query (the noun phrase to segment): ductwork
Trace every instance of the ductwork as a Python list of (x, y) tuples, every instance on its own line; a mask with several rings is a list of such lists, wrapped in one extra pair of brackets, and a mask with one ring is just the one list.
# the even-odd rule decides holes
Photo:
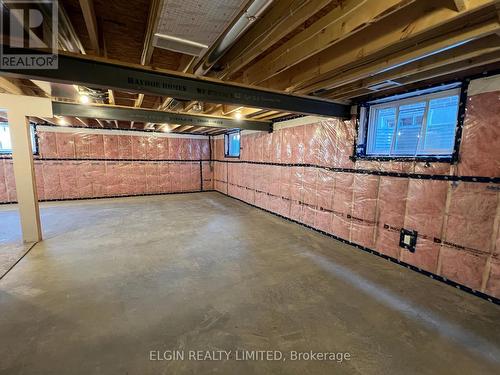
[(225, 53), (242, 35), (250, 26), (268, 7), (274, 0), (254, 0), (242, 15), (216, 43), (204, 58), (198, 63), (194, 73), (197, 75), (205, 75)]

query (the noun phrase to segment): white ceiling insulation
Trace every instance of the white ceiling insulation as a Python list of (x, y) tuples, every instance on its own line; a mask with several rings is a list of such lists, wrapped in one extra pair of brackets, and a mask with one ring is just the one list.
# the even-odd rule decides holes
[(165, 0), (161, 12), (157, 30), (155, 36), (155, 46), (161, 48), (170, 49), (192, 55), (199, 55), (212, 45), (230, 24), (237, 15), (247, 1), (241, 0)]

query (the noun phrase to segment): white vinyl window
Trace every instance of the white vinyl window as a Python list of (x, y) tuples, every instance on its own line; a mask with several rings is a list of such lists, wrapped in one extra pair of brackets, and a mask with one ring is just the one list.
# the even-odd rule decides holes
[(379, 156), (410, 157), (447, 157), (452, 155), (454, 149), (460, 96), (460, 88), (455, 89), (371, 105), (369, 109), (367, 132), (366, 155), (375, 157)]
[(239, 132), (234, 132), (227, 134), (224, 135), (225, 139), (225, 156), (228, 157), (240, 157), (240, 132), (238, 131)]
[[(11, 143), (10, 132), (8, 123), (4, 122), (0, 122), (0, 154), (12, 154), (12, 147)], [(31, 134), (31, 140), (33, 153), (35, 154), (37, 153), (35, 137), (35, 133), (34, 126), (32, 125), (30, 126)]]

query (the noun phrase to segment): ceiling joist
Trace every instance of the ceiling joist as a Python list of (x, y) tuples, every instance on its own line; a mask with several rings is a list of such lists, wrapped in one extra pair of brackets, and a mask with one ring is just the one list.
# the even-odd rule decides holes
[(417, 2), (400, 10), (392, 18), (390, 22), (375, 23), (363, 32), (352, 36), (332, 46), (266, 81), (264, 86), (277, 88), (300, 93), (308, 93), (327, 88), (325, 81), (341, 72), (363, 65), (368, 66), (378, 59), (382, 60), (392, 54), (403, 54), (410, 48), (415, 48), (426, 41), (440, 36), (445, 38), (448, 32), (482, 22), (484, 17), (492, 17), (492, 13), (487, 8), (494, 4), (494, 0), (470, 0), (466, 11), (462, 12), (453, 11), (447, 8), (437, 8), (426, 2)]
[(343, 5), (337, 7), (302, 32), (293, 37), (251, 66), (244, 73), (244, 82), (254, 84), (258, 84), (320, 52), (355, 33), (359, 33), (368, 26), (386, 17), (401, 8), (414, 2), (414, 0), (386, 0), (382, 1), (352, 0)]
[(96, 55), (100, 55), (99, 38), (97, 19), (95, 13), (94, 9), (93, 0), (79, 0), (85, 23), (90, 40), (91, 45)]
[(274, 3), (269, 11), (244, 35), (241, 38), (235, 46), (228, 51), (221, 61), (221, 65), (225, 65), (226, 69), (217, 76), (220, 78), (229, 79), (233, 74), (241, 69), (270, 47), (278, 40), (282, 38), (302, 24), (315, 13), (325, 6), (332, 2), (332, 0), (281, 0)]
[(401, 53), (395, 53), (360, 67), (345, 71), (339, 71), (338, 74), (326, 80), (307, 86), (304, 90), (316, 90), (320, 87), (330, 90), (338, 86), (381, 73), (389, 71), (412, 62), (427, 58), (434, 55), (438, 56), (441, 53), (446, 49), (452, 49), (452, 46), (458, 47), (463, 44), (489, 36), (494, 34), (500, 30), (500, 24), (492, 18), (489, 22), (460, 30), (452, 34), (437, 37), (427, 42), (408, 49)]
[[(472, 41), (461, 46), (402, 65), (392, 69), (382, 69), (380, 73), (368, 77), (364, 79), (347, 84), (343, 86), (337, 82), (334, 87), (322, 93), (323, 96), (334, 99), (342, 99), (356, 97), (358, 91), (364, 92), (369, 91), (369, 87), (379, 85), (385, 82), (393, 82), (400, 85), (399, 79), (415, 74), (421, 73), (452, 64), (458, 64), (462, 62), (465, 66), (470, 59), (474, 59), (500, 50), (500, 37), (494, 34), (477, 41)], [(353, 76), (359, 76), (359, 73), (353, 73)]]

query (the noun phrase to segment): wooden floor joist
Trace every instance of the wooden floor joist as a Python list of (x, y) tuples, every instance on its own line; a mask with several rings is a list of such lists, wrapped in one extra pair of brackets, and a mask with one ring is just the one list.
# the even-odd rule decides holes
[[(428, 71), (451, 64), (456, 64), (462, 62), (466, 67), (470, 59), (478, 58), (484, 55), (500, 50), (500, 38), (497, 34), (493, 34), (477, 41), (472, 41), (456, 48), (399, 66), (393, 69), (383, 68), (380, 73), (372, 75), (361, 80), (356, 80), (359, 76), (358, 72), (351, 73), (347, 72), (339, 77), (339, 79), (331, 82), (330, 88), (326, 91), (322, 92), (322, 96), (334, 99), (342, 99), (357, 96), (357, 92), (369, 92), (368, 87), (389, 81), (393, 81), (397, 82), (401, 78)], [(343, 82), (349, 82), (349, 78), (355, 81), (353, 83), (343, 84)]]
[[(392, 54), (404, 53), (408, 48), (414, 47), (427, 40), (441, 36), (445, 38), (449, 32), (479, 23), (485, 17), (493, 17), (490, 7), (494, 4), (494, 1), (482, 0), (473, 0), (465, 12), (458, 12), (445, 8), (441, 8), (429, 10), (429, 3), (419, 2), (405, 8), (398, 12), (398, 17), (394, 17), (390, 22), (376, 23), (364, 32), (353, 36), (294, 66), (273, 77), (265, 82), (265, 87), (274, 87), (294, 92), (308, 93), (327, 88), (325, 81), (344, 67), (352, 68), (364, 64), (368, 65), (372, 62)], [(419, 18), (415, 14), (420, 14)]]
[(359, 33), (365, 28), (375, 22), (380, 22), (383, 18), (388, 16), (404, 6), (411, 4), (415, 0), (388, 0), (380, 1), (354, 0), (348, 2), (342, 7), (335, 8), (315, 23), (280, 46), (249, 67), (244, 73), (244, 82), (258, 84), (322, 51), (355, 33)]

